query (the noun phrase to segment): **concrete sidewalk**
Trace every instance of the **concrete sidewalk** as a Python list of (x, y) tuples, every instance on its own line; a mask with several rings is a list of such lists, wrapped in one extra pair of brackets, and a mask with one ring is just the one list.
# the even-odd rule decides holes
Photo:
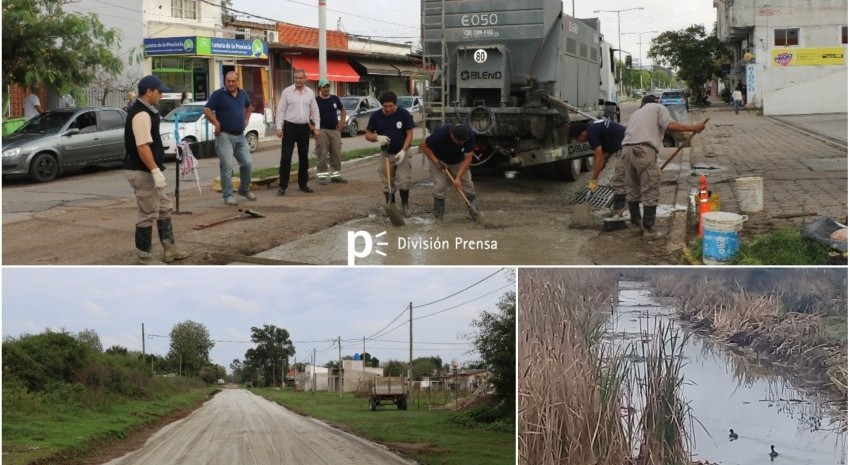
[[(736, 178), (757, 176), (763, 178), (764, 192), (764, 208), (761, 212), (749, 214), (744, 226), (743, 240), (751, 240), (755, 234), (771, 232), (781, 228), (797, 229), (817, 215), (829, 217), (844, 223), (848, 214), (847, 203), (847, 146), (831, 137), (812, 136), (804, 124), (817, 120), (814, 115), (800, 120), (802, 126), (792, 126), (799, 118), (776, 119), (757, 115), (754, 111), (742, 111), (737, 115), (723, 104), (703, 109), (691, 109), (691, 118), (694, 122), (710, 118), (707, 129), (695, 137), (692, 148), (683, 153), (678, 166), (666, 169), (663, 176), (662, 202), (680, 206), (688, 204), (689, 190), (699, 188), (699, 174), (706, 174), (709, 190), (720, 195), (720, 211), (740, 213), (735, 182)], [(674, 215), (668, 249), (681, 249), (693, 235), (693, 231), (687, 226), (687, 214), (678, 212)]]

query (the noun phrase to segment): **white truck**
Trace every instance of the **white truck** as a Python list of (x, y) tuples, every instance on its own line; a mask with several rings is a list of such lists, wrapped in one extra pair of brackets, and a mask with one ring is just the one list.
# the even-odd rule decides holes
[[(175, 155), (178, 141), (175, 137), (175, 129), (180, 141), (185, 141), (190, 143), (203, 142), (214, 139), (214, 128), (204, 114), (205, 101), (183, 104), (170, 112), (160, 121), (160, 131), (163, 144), (166, 154)], [(257, 148), (260, 137), (265, 135), (266, 127), (264, 116), (259, 113), (252, 113), (245, 131), (250, 151), (254, 152)]]

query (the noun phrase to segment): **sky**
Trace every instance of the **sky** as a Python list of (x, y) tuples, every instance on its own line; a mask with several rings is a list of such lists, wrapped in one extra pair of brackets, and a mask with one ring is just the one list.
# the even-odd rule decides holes
[[(47, 328), (76, 334), (85, 328), (97, 331), (104, 349), (116, 345), (140, 352), (142, 348), (141, 324), (145, 323), (146, 352), (167, 355), (173, 325), (189, 320), (205, 325), (215, 345), (210, 354), (212, 361), (230, 370), (229, 365), (235, 359), (243, 360), (245, 352), (254, 346), (250, 341), (251, 328), (270, 324), (288, 330), (295, 347), (297, 361), (305, 363), (315, 347), (319, 366), (338, 357), (338, 347), (331, 342), (341, 336), (343, 356), (362, 352), (363, 339), (385, 329), (391, 331), (366, 342), (366, 351), (381, 360), (408, 360), (408, 302), (413, 302), (414, 357), (440, 356), (445, 364), (456, 358), (460, 363), (479, 359), (466, 336), (474, 330), (470, 323), (483, 311), (497, 312), (496, 303), (506, 292), (514, 290), (513, 269), (485, 268), (297, 268), (245, 267), (75, 268), (4, 268), (2, 272), (2, 333), (4, 338), (43, 332)], [(448, 299), (427, 305), (471, 286), (487, 277), (484, 281)]]
[[(664, 31), (683, 29), (693, 24), (702, 24), (710, 35), (716, 18), (716, 11), (711, 0), (564, 0), (564, 11), (571, 16), (575, 6), (575, 17), (582, 18), (598, 17), (601, 21), (603, 37), (617, 48), (621, 48), (636, 57), (640, 54), (646, 56), (651, 38)], [(420, 2), (415, 0), (327, 0), (326, 24), (329, 30), (336, 30), (339, 21), (344, 31), (352, 34), (369, 36), (379, 39), (402, 43), (406, 41), (418, 42), (420, 37)], [(312, 27), (318, 27), (318, 0), (277, 0), (273, 3), (268, 0), (232, 0), (233, 9), (277, 20)], [(643, 10), (621, 11), (620, 16), (620, 34), (618, 38), (618, 14), (613, 12), (594, 13), (595, 10), (624, 10), (643, 6)], [(618, 39), (622, 39), (622, 47), (618, 47)], [(644, 63), (649, 64), (649, 60), (644, 57)]]

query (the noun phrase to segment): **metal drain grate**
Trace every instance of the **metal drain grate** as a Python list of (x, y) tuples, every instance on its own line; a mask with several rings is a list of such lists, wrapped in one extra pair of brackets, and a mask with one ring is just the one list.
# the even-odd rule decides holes
[(588, 199), (588, 193), (589, 191), (587, 187), (582, 188), (569, 203), (571, 205), (575, 205), (584, 203), (588, 203), (597, 208), (606, 208), (612, 203), (613, 192), (610, 186), (600, 186), (595, 193), (593, 193)]

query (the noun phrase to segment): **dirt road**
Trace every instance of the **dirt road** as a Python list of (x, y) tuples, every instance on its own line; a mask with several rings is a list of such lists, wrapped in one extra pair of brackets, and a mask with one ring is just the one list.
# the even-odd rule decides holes
[(381, 446), (334, 429), (320, 422), (297, 415), (248, 391), (239, 389), (225, 389), (188, 417), (167, 426), (151, 437), (143, 447), (120, 458), (110, 461), (105, 465), (135, 465), (139, 464), (178, 465), (201, 463), (209, 465), (292, 464), (317, 465), (326, 464), (389, 465), (411, 465), (415, 463), (397, 456)]

